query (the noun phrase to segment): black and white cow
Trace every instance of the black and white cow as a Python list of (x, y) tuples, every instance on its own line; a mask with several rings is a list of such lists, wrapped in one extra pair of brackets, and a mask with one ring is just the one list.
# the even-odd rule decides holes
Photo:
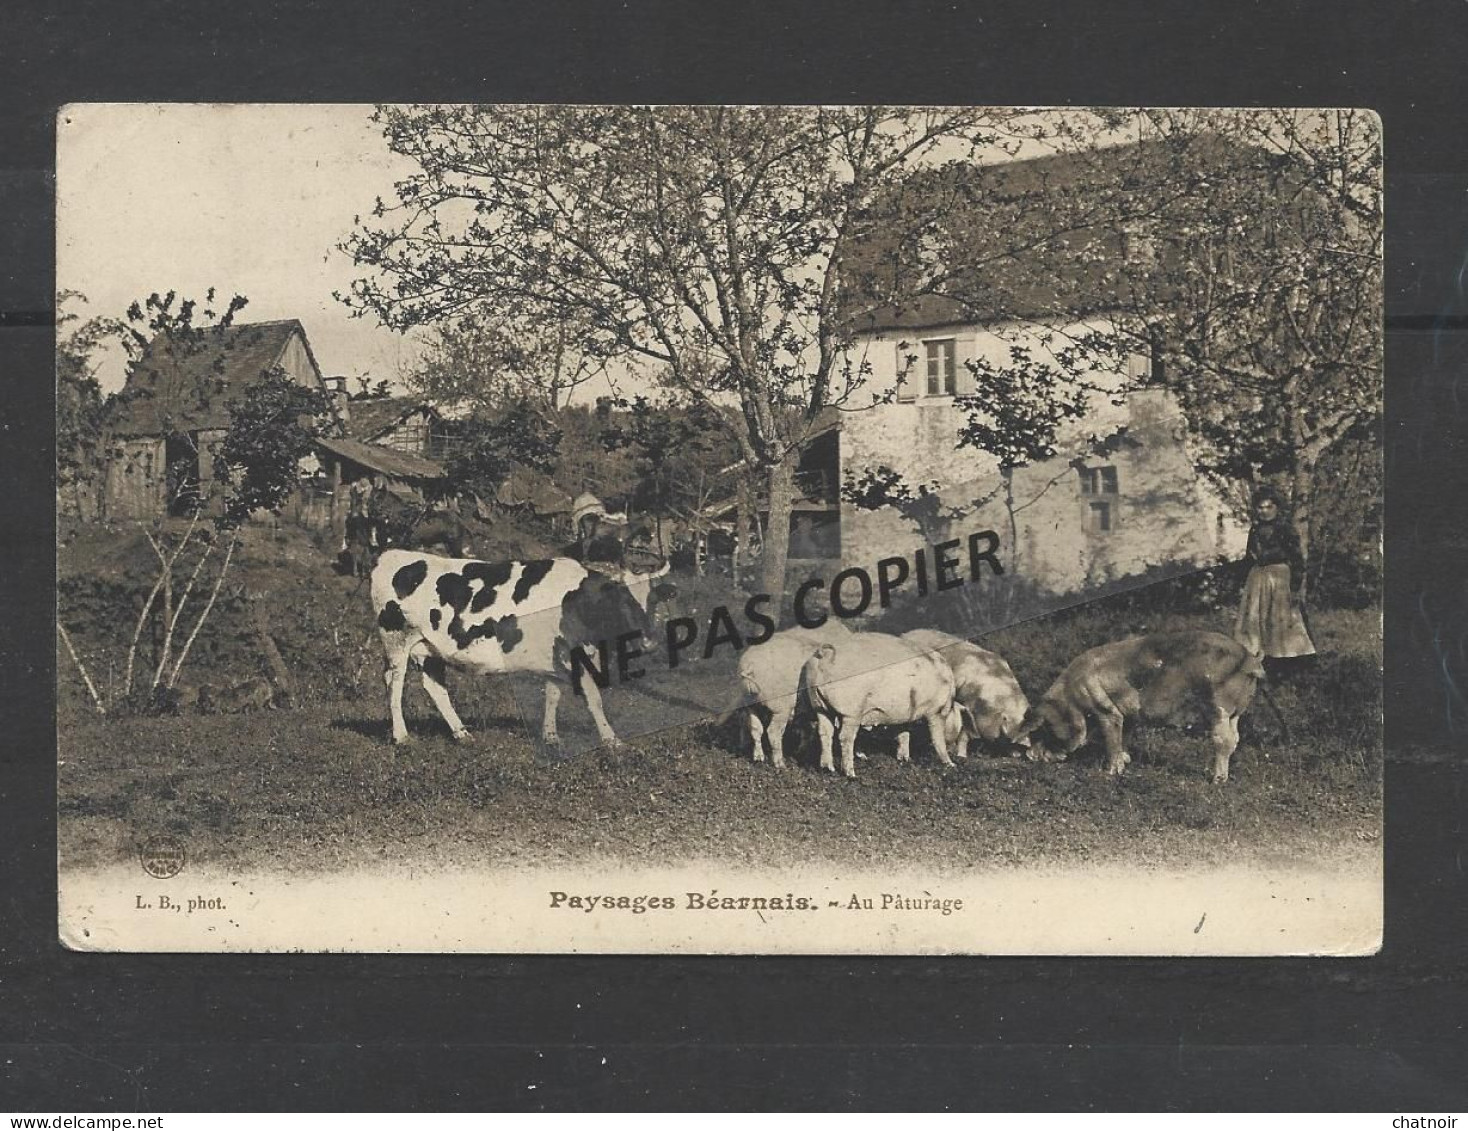
[(382, 553), (371, 577), (371, 595), (385, 652), (393, 739), (399, 744), (409, 740), (402, 712), (402, 694), (409, 664), (416, 660), (421, 664), (423, 686), (457, 740), (469, 734), (449, 699), (445, 683), (447, 664), (481, 674), (531, 672), (546, 676), (543, 742), (557, 743), (557, 708), (564, 685), (570, 684), (584, 698), (603, 743), (614, 746), (619, 742), (606, 718), (595, 678), (588, 678), (585, 663), (573, 663), (572, 650), (578, 648), (595, 664), (605, 663), (604, 643), (614, 648), (617, 638), (631, 632), (650, 633), (652, 606), (674, 592), (671, 586), (656, 580), (667, 573), (667, 565), (655, 573), (612, 575), (598, 572), (568, 558), (499, 562), (447, 558), (395, 548)]

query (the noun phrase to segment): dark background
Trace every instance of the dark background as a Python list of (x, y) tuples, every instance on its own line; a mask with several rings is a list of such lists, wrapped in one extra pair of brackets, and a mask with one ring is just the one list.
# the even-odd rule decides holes
[[(301, 1), (271, 4), (9, 3), (0, 17), (0, 521), (8, 542), (0, 640), (0, 1110), (797, 1108), (1075, 1108), (1464, 1110), (1468, 1105), (1468, 887), (1463, 826), (1468, 765), (1468, 535), (1468, 104), (1463, 77), (1468, 11), (1461, 3), (1007, 4), (629, 4), (331, 5)], [(55, 898), (51, 432), (53, 113), (68, 100), (373, 101), (408, 100), (814, 102), (1368, 106), (1383, 114), (1387, 151), (1387, 706), (1387, 941), (1375, 959), (1241, 961), (260, 956), (115, 956), (66, 953), (55, 941)]]

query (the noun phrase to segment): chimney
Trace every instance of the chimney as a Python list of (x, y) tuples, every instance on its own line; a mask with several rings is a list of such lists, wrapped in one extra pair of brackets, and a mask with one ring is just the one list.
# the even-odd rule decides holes
[(347, 431), (350, 415), (348, 404), (349, 396), (346, 386), (347, 378), (341, 375), (323, 377), (323, 386), (332, 403), (333, 415), (340, 424), (343, 432)]

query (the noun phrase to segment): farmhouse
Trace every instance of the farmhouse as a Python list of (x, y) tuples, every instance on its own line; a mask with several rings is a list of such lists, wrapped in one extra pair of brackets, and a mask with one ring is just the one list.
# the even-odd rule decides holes
[(442, 465), (431, 457), (441, 439), (437, 411), (408, 397), (348, 401), (341, 378), (323, 378), (302, 323), (292, 319), (215, 328), (186, 343), (157, 337), (130, 370), (115, 421), (104, 486), (107, 515), (116, 518), (146, 519), (218, 504), (213, 462), (230, 424), (229, 405), (247, 386), (271, 372), (281, 372), (298, 384), (330, 394), (334, 418), (327, 422), (314, 455), (303, 462), (300, 487), (283, 512), (300, 525), (343, 532), (352, 484), (383, 488), (410, 500), (432, 499), (443, 492), (446, 478)]
[[(435, 407), (413, 396), (364, 397), (352, 400), (339, 399), (338, 403), (346, 434), (351, 439), (434, 460), (442, 460), (446, 454), (447, 438), (443, 417)], [(334, 394), (344, 392), (345, 377), (326, 378), (326, 387)]]
[[(1064, 154), (962, 173), (944, 169), (915, 179), (904, 192), (953, 192), (955, 176), (987, 177), (997, 215), (973, 222), (973, 239), (995, 248), (972, 292), (992, 297), (993, 316), (936, 293), (885, 306), (867, 294), (849, 295), (850, 363), (866, 375), (864, 391), (882, 400), (876, 407), (828, 413), (816, 421), (797, 473), (790, 556), (795, 563), (836, 562), (849, 565), (986, 528), (1000, 533), (1006, 567), (1035, 588), (1059, 595), (1139, 574), (1154, 566), (1209, 563), (1242, 552), (1245, 531), (1228, 499), (1195, 472), (1194, 445), (1178, 402), (1164, 386), (1160, 351), (1121, 356), (1102, 347), (1128, 282), (1144, 279), (1166, 253), (1140, 224), (1070, 234), (1091, 252), (1057, 268), (1042, 249), (1000, 255), (1004, 233), (1033, 222), (1059, 200), (1069, 207), (1095, 193), (1115, 191), (1158, 155), (1146, 144), (1116, 147), (1084, 162)], [(1056, 374), (1085, 400), (1084, 416), (1061, 427), (1051, 457), (1005, 471), (996, 456), (958, 442), (977, 404), (974, 368)], [(849, 251), (856, 278), (868, 271), (878, 293), (900, 294), (903, 254), (879, 232)], [(896, 475), (911, 497), (901, 504), (872, 509), (854, 504), (849, 488)]]

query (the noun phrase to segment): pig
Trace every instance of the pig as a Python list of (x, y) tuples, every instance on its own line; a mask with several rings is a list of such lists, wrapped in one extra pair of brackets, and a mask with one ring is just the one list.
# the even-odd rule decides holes
[(955, 697), (964, 723), (953, 754), (960, 759), (966, 758), (969, 741), (973, 738), (1004, 748), (1014, 757), (1030, 749), (1030, 738), (1021, 734), (1022, 724), (1030, 710), (1030, 704), (1008, 664), (996, 654), (951, 634), (932, 629), (917, 629), (903, 634), (903, 638), (930, 652), (940, 655), (952, 669), (956, 685)]
[(765, 643), (748, 647), (738, 661), (739, 697), (734, 708), (744, 707), (746, 727), (751, 741), (754, 762), (765, 762), (764, 742), (768, 740), (772, 765), (779, 770), (785, 767), (783, 747), (784, 736), (798, 699), (804, 665), (822, 643), (839, 641), (853, 634), (837, 621), (828, 621), (818, 628), (793, 628), (777, 632)]
[(1178, 726), (1200, 719), (1209, 725), (1212, 748), (1212, 780), (1216, 785), (1228, 782), (1230, 759), (1239, 741), (1238, 720), (1250, 704), (1264, 674), (1260, 659), (1230, 637), (1214, 632), (1193, 630), (1156, 633), (1130, 638), (1091, 649), (1072, 660), (1025, 719), (1023, 731), (1039, 736), (1037, 756), (1046, 760), (1063, 759), (1086, 742), (1088, 720), (1094, 720), (1102, 734), (1109, 774), (1120, 775), (1131, 760), (1123, 746), (1123, 725), (1129, 717)]
[[(948, 746), (956, 741), (963, 725), (954, 699), (956, 684), (951, 667), (939, 656), (897, 636), (874, 632), (855, 634), (843, 641), (821, 643), (803, 668), (802, 682), (820, 727), (822, 769), (834, 772), (833, 739), (836, 726), (840, 726), (842, 773), (848, 778), (855, 778), (855, 739), (860, 728), (881, 725), (907, 726), (924, 720), (941, 764), (952, 767)], [(909, 760), (910, 735), (906, 730), (899, 738), (898, 761)]]

